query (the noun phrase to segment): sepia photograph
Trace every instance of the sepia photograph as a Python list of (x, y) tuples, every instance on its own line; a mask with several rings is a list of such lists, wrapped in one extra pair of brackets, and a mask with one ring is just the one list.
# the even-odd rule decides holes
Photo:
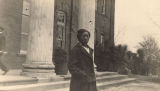
[(160, 0), (0, 0), (0, 91), (160, 91), (160, 11)]

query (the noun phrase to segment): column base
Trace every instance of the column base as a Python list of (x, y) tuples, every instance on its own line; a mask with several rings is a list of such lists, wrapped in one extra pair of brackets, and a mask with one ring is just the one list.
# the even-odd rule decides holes
[(41, 65), (35, 64), (23, 64), (23, 68), (24, 67), (22, 71), (21, 75), (26, 76), (40, 78), (49, 78), (55, 76), (56, 74), (54, 70), (54, 65), (50, 64), (51, 65), (43, 64), (44, 65), (40, 64)]
[(36, 78), (51, 78), (56, 76), (56, 74), (54, 73), (40, 73), (26, 72), (22, 72), (21, 74), (22, 76), (26, 76)]

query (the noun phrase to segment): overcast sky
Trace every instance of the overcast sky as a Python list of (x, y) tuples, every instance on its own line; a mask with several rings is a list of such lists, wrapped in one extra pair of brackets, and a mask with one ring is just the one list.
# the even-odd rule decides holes
[(160, 45), (160, 0), (115, 0), (116, 2), (115, 8), (116, 6), (115, 13), (115, 44), (124, 44), (128, 45), (128, 47), (131, 51), (135, 52), (137, 48), (138, 44), (138, 42), (142, 41), (143, 37), (144, 36), (149, 35), (153, 35), (159, 43)]

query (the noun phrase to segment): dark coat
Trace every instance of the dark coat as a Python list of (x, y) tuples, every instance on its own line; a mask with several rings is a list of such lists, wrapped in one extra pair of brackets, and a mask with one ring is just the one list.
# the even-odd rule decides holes
[(96, 81), (94, 69), (93, 62), (93, 58), (92, 53), (93, 55), (93, 49), (89, 48), (90, 50), (90, 54), (84, 49), (80, 43), (79, 43), (71, 50), (70, 59), (68, 63), (68, 67), (71, 74), (72, 75), (71, 80), (70, 87), (70, 91), (97, 91), (96, 85)]

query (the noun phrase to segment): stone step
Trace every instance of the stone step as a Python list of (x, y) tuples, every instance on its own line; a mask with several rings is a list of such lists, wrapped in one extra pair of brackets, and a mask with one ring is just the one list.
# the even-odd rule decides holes
[(0, 86), (8, 86), (15, 85), (28, 84), (33, 84), (38, 82), (38, 79), (34, 78), (27, 77), (21, 76), (9, 76), (1, 75), (0, 78), (1, 79), (0, 82)]
[[(115, 75), (111, 76), (105, 76), (99, 77), (101, 76), (97, 77), (96, 78), (97, 83), (102, 83), (106, 81), (118, 80), (127, 78), (129, 76), (123, 75)], [(55, 87), (53, 86), (47, 89), (56, 89), (69, 87), (70, 83), (70, 79), (69, 82), (67, 79), (68, 83), (61, 84), (61, 86), (56, 87), (58, 86)], [(66, 82), (66, 81), (65, 80), (65, 82)]]
[(49, 88), (57, 88), (55, 89), (63, 87), (68, 87), (68, 85), (69, 81), (56, 81), (58, 82), (54, 82), (42, 83), (34, 84), (20, 85), (8, 86), (4, 86), (0, 87), (0, 91), (45, 91)]
[[(136, 80), (133, 78), (126, 78), (128, 79), (124, 79), (115, 81), (110, 81), (102, 83), (97, 83), (97, 87), (98, 91), (99, 91), (103, 90), (104, 91), (104, 88), (105, 89), (111, 87), (120, 85), (126, 83), (128, 83)], [(58, 89), (50, 90), (46, 90), (49, 91), (69, 91), (69, 87), (65, 88)]]
[[(24, 84), (19, 85), (9, 86), (4, 86), (0, 88), (5, 91), (10, 91), (11, 89), (11, 91), (15, 89), (20, 91), (25, 88), (27, 89), (29, 89), (25, 91), (31, 90), (30, 89), (42, 88), (41, 89), (47, 88), (45, 89), (55, 89), (69, 87), (69, 84), (70, 80), (59, 80), (59, 81), (57, 80), (58, 81), (49, 82), (45, 81), (47, 82), (43, 82), (35, 84), (28, 84), (22, 85)], [(111, 72), (104, 72), (100, 73), (99, 72), (95, 73), (97, 74), (97, 78), (96, 78), (98, 83), (111, 80), (114, 80), (126, 78), (128, 76), (123, 75), (119, 75), (114, 72), (115, 73)], [(17, 79), (19, 78), (18, 76)], [(57, 79), (53, 79), (55, 80)], [(33, 89), (32, 91), (34, 91)]]
[[(66, 76), (67, 80), (61, 80), (57, 80), (57, 82), (55, 78), (54, 81), (50, 82), (43, 82), (43, 81), (39, 83), (35, 84), (27, 84), (23, 85), (21, 84), (22, 85), (7, 86), (0, 86), (0, 91), (30, 91), (28, 90), (33, 91), (37, 91), (35, 90), (40, 91), (55, 90), (55, 89), (68, 88), (70, 83), (70, 80), (68, 80), (69, 79), (71, 78), (68, 75), (68, 79)], [(128, 76), (124, 75), (120, 75), (114, 72), (114, 73), (107, 72), (103, 72), (101, 73), (97, 72), (96, 75), (97, 84), (103, 83), (108, 84), (105, 82), (114, 83), (111, 81), (114, 81), (119, 82), (117, 81), (122, 80), (128, 78)], [(104, 88), (103, 85), (100, 85), (101, 88)]]
[(137, 79), (133, 78), (127, 78), (125, 79), (117, 80), (102, 82), (104, 83), (99, 83), (97, 84), (98, 90), (103, 90), (109, 88), (109, 87), (118, 86), (132, 82), (133, 82)]
[(112, 75), (114, 76), (109, 76), (97, 77), (96, 80), (98, 83), (102, 83), (107, 81), (118, 80), (124, 79), (129, 77), (126, 75)]
[(49, 78), (35, 78), (23, 76), (0, 76), (0, 78), (4, 79), (2, 80), (0, 80), (0, 87), (3, 86), (12, 86), (23, 85), (36, 84), (41, 83), (56, 82), (61, 81), (65, 81), (63, 77), (58, 76), (54, 75), (56, 76), (53, 76)]
[(115, 72), (96, 72), (96, 77), (109, 76), (113, 75), (117, 75), (119, 73)]
[[(111, 76), (112, 75), (113, 76), (114, 75), (118, 75), (118, 73), (116, 72), (96, 72), (96, 77)], [(71, 76), (72, 75), (62, 75), (59, 77), (63, 77), (65, 81), (66, 80), (70, 80)]]
[[(0, 75), (0, 78), (2, 78), (2, 80), (0, 80), (0, 86), (7, 86), (22, 85), (33, 84), (42, 83), (53, 82), (70, 80), (71, 76), (72, 75), (58, 75), (48, 78), (34, 78), (22, 76), (4, 75), (6, 76)], [(96, 77), (100, 77), (112, 75), (117, 75), (117, 73), (115, 72), (96, 72)]]

